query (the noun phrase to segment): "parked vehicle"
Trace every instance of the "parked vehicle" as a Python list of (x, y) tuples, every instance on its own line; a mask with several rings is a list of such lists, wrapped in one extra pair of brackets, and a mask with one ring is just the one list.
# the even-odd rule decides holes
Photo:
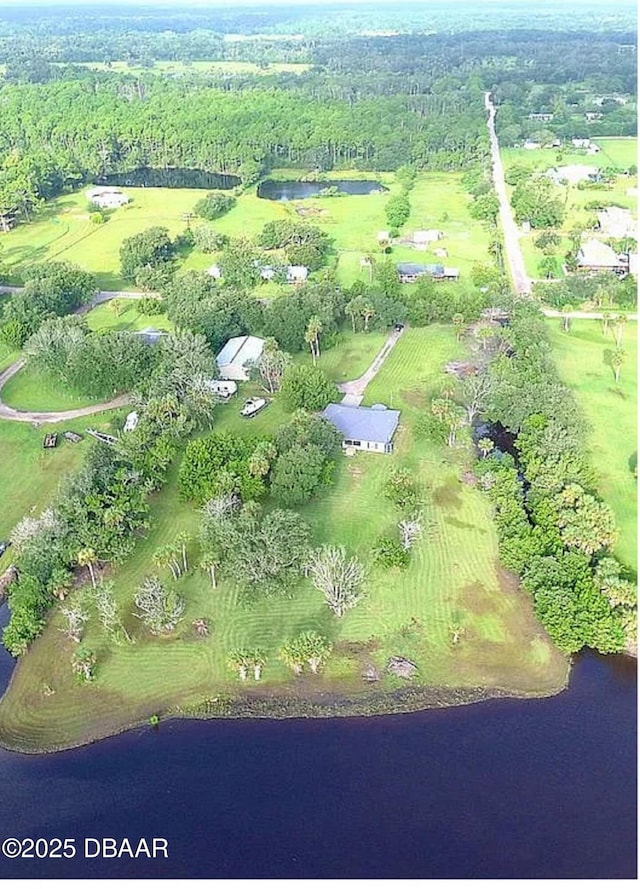
[(11, 544), (10, 541), (0, 541), (0, 557), (4, 554)]
[(245, 403), (240, 412), (241, 416), (246, 418), (250, 418), (256, 415), (267, 406), (268, 402), (265, 398), (250, 398)]

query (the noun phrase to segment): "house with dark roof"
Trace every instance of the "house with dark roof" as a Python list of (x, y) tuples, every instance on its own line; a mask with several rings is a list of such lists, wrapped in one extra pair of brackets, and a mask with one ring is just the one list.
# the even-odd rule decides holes
[(446, 267), (441, 264), (429, 264), (425, 265), (407, 262), (397, 263), (396, 267), (399, 280), (402, 284), (415, 283), (420, 277), (429, 276), (435, 281), (448, 280), (459, 280), (459, 269), (452, 267)]
[(399, 423), (400, 411), (388, 409), (385, 405), (379, 404), (368, 407), (332, 403), (327, 406), (321, 415), (334, 425), (343, 436), (342, 446), (345, 451), (356, 450), (378, 453), (391, 453), (393, 449), (393, 438)]

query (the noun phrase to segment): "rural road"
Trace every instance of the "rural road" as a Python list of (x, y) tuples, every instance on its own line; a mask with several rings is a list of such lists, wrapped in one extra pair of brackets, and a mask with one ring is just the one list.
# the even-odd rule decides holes
[(338, 390), (344, 394), (342, 401), (343, 404), (354, 406), (359, 406), (362, 401), (366, 387), (371, 382), (378, 372), (391, 351), (404, 331), (404, 329), (392, 332), (370, 366), (358, 379), (337, 384)]
[(493, 172), (494, 186), (499, 202), (499, 215), (504, 237), (505, 251), (514, 286), (518, 294), (529, 295), (531, 290), (531, 281), (527, 275), (519, 241), (519, 233), (508, 198), (504, 176), (504, 171), (500, 155), (499, 145), (495, 129), (496, 108), (491, 99), (491, 92), (485, 92), (485, 107), (488, 112), (488, 126), (490, 141)]
[[(17, 410), (6, 405), (2, 401), (0, 393), (0, 419), (34, 423), (53, 423), (69, 421), (101, 412), (107, 410), (125, 406), (129, 401), (129, 397), (125, 395), (103, 403), (66, 411), (48, 412), (29, 411)], [(9, 379), (19, 372), (26, 363), (24, 359), (19, 359), (3, 371), (0, 375), (0, 392)]]
[[(148, 296), (153, 296), (158, 295), (153, 292), (146, 293), (130, 291), (97, 291), (89, 303), (78, 308), (78, 313), (84, 313), (101, 304), (116, 298), (127, 299), (139, 299)], [(19, 292), (24, 288), (16, 286), (0, 285), (0, 293), (15, 293)]]

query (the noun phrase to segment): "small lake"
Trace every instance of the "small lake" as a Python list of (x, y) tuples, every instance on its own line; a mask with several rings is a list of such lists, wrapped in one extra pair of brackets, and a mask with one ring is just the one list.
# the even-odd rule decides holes
[(139, 168), (132, 171), (108, 174), (95, 181), (100, 185), (104, 185), (120, 187), (150, 187), (206, 189), (210, 190), (225, 189), (231, 189), (241, 184), (241, 179), (235, 175), (210, 172), (198, 169), (178, 168), (163, 169), (151, 168)]
[[(0, 750), (0, 822), (3, 836), (76, 838), (80, 847), (86, 837), (167, 838), (169, 860), (145, 861), (87, 859), (2, 861), (3, 878), (463, 878), (630, 879), (636, 876), (636, 664), (625, 657), (601, 657), (588, 653), (576, 660), (568, 691), (552, 698), (533, 700), (496, 700), (457, 708), (375, 718), (267, 720), (172, 721), (155, 730), (146, 727), (81, 749), (45, 756), (25, 756)], [(0, 651), (0, 688), (8, 681), (13, 661)], [(0, 625), (6, 621), (6, 605), (0, 611)]]
[(258, 186), (257, 197), (277, 201), (301, 200), (320, 196), (323, 190), (329, 188), (336, 188), (341, 193), (351, 195), (367, 195), (384, 192), (388, 190), (378, 182), (369, 180), (343, 180), (337, 179), (311, 182), (294, 180), (288, 181), (271, 180), (267, 179)]

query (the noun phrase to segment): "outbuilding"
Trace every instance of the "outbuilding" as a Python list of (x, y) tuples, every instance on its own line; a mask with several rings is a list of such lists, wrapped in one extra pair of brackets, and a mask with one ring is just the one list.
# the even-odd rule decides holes
[(348, 452), (357, 450), (378, 453), (391, 453), (393, 449), (393, 438), (399, 423), (400, 411), (388, 409), (385, 405), (379, 404), (368, 407), (332, 403), (327, 406), (321, 415), (334, 425), (343, 436), (342, 448)]
[(244, 381), (249, 380), (249, 370), (252, 364), (258, 360), (262, 354), (264, 347), (264, 340), (254, 336), (240, 336), (229, 339), (216, 358), (221, 378), (229, 380)]
[(130, 198), (118, 188), (105, 186), (90, 189), (86, 192), (86, 196), (89, 201), (102, 209), (115, 209), (130, 203)]

